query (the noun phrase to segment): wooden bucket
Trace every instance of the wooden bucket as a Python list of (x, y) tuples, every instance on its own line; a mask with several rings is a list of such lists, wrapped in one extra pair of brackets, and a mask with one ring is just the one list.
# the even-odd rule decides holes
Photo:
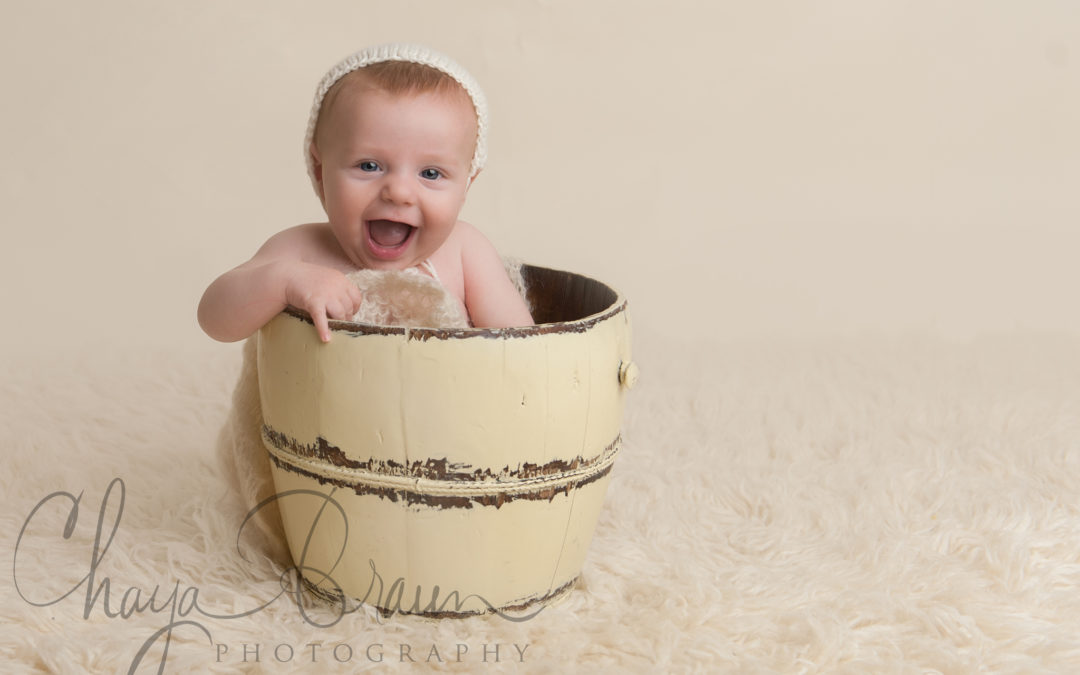
[(521, 609), (548, 602), (568, 591), (579, 577), (619, 446), (624, 394), (637, 376), (630, 358), (630, 333), (625, 300), (607, 285), (576, 274), (525, 265), (523, 272), (537, 325), (528, 328), (443, 330), (376, 326), (332, 321), (333, 340), (321, 344), (306, 314), (290, 308), (259, 331), (258, 364), (264, 431), (288, 545), (308, 588), (333, 599), (354, 598), (384, 610), (449, 617)]

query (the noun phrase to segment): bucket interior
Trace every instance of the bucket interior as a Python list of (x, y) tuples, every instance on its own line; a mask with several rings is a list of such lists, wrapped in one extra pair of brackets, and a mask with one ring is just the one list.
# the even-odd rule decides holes
[(577, 274), (528, 265), (522, 265), (522, 274), (525, 281), (527, 297), (535, 322), (541, 324), (575, 321), (600, 313), (612, 306), (618, 299), (617, 293), (605, 284)]

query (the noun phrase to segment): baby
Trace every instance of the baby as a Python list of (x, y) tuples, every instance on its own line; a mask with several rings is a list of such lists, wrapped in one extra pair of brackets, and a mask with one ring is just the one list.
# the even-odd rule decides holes
[(345, 275), (358, 269), (389, 270), (417, 269), (439, 281), (476, 327), (530, 326), (534, 321), (494, 247), (477, 229), (457, 217), (486, 157), (487, 108), (483, 94), (471, 76), (452, 60), (425, 48), (411, 45), (386, 45), (359, 51), (330, 70), (318, 87), (304, 144), (308, 170), (329, 222), (300, 225), (280, 232), (267, 240), (251, 259), (217, 278), (205, 291), (198, 309), (199, 323), (208, 335), (220, 341), (236, 341), (250, 336), (289, 305), (307, 311), (322, 341), (330, 341), (329, 319), (349, 320), (362, 304), (361, 290)]

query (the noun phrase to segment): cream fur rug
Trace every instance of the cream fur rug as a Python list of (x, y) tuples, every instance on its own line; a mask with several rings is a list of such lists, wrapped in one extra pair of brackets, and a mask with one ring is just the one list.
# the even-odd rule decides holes
[[(1080, 340), (1043, 337), (985, 340), (961, 345), (924, 341), (741, 344), (673, 342), (638, 330), (636, 351), (643, 378), (630, 395), (625, 438), (579, 591), (529, 621), (514, 624), (495, 617), (436, 622), (397, 616), (379, 621), (367, 612), (335, 618), (324, 605), (301, 611), (280, 593), (277, 573), (265, 559), (242, 560), (234, 545), (243, 510), (218, 471), (213, 449), (240, 365), (239, 347), (210, 344), (182, 353), (141, 349), (118, 353), (78, 353), (8, 362), (2, 370), (2, 428), (5, 447), (0, 654), (5, 672), (124, 673), (149, 639), (140, 672), (156, 672), (166, 639), (153, 634), (174, 621), (164, 672), (346, 672), (387, 667), (475, 672), (1071, 673), (1080, 671)], [(98, 596), (87, 598), (97, 517), (108, 486), (120, 477), (125, 492), (120, 516), (120, 482), (113, 483), (92, 585)]]

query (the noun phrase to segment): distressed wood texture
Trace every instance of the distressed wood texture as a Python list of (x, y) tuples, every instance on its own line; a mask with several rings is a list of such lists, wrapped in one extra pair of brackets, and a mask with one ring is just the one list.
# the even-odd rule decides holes
[[(569, 589), (580, 573), (618, 449), (625, 388), (620, 381), (620, 369), (630, 362), (630, 332), (625, 300), (606, 285), (579, 275), (527, 266), (523, 269), (538, 326), (525, 328), (453, 330), (409, 329), (332, 321), (333, 340), (323, 345), (303, 312), (290, 310), (275, 318), (260, 331), (258, 364), (265, 440), (278, 493), (300, 491), (281, 498), (279, 505), (294, 560), (323, 594), (361, 599), (388, 611), (399, 610), (441, 616), (458, 616), (547, 602)], [(400, 578), (405, 600), (386, 592)]]

